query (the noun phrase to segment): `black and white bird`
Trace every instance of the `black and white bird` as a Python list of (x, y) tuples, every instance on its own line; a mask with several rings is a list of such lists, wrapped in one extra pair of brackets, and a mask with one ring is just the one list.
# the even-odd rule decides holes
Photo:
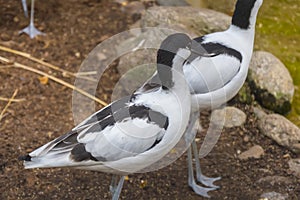
[[(218, 107), (230, 100), (236, 95), (244, 83), (247, 76), (249, 64), (252, 56), (254, 42), (256, 18), (260, 7), (264, 0), (238, 0), (235, 9), (230, 27), (225, 31), (212, 33), (193, 39), (191, 48), (192, 54), (187, 60), (184, 66), (184, 74), (191, 90), (192, 98), (192, 108), (189, 125), (186, 132), (196, 131), (193, 128), (199, 116), (199, 110), (206, 109), (213, 109)], [(213, 183), (221, 178), (209, 178), (202, 174), (200, 166), (199, 156), (195, 140), (193, 140), (190, 148), (188, 148), (188, 185), (198, 194), (205, 197), (209, 197), (208, 192), (219, 188)], [(194, 154), (196, 165), (196, 175), (197, 181), (208, 187), (203, 187), (198, 185), (194, 177), (194, 173), (192, 160), (192, 151)], [(148, 82), (160, 82), (156, 73)], [(187, 136), (196, 135), (193, 133), (186, 133)]]
[[(170, 36), (162, 42), (161, 46), (157, 54), (157, 71), (162, 85), (156, 84), (146, 84), (129, 97), (125, 97), (112, 103), (89, 117), (69, 132), (37, 149), (25, 156), (19, 158), (24, 161), (25, 168), (69, 167), (73, 168), (98, 171), (120, 175), (124, 175), (137, 172), (149, 166), (163, 158), (180, 140), (187, 127), (189, 119), (191, 107), (190, 91), (183, 75), (183, 65), (191, 54), (189, 47), (191, 44), (191, 40), (187, 35), (178, 33)], [(117, 183), (115, 175), (111, 190), (113, 194), (113, 199), (118, 199), (124, 180), (124, 176)]]
[[(29, 25), (20, 31), (19, 34), (24, 33), (28, 34), (31, 39), (37, 36), (38, 35), (43, 35), (44, 33), (38, 30), (34, 25), (34, 0), (31, 0), (31, 8), (30, 17), (30, 21)], [(21, 0), (25, 16), (28, 17), (28, 13), (27, 4), (26, 0)]]
[[(192, 110), (189, 128), (193, 126), (198, 117), (198, 113), (199, 109), (216, 108), (233, 98), (238, 92), (246, 80), (249, 64), (252, 56), (254, 41), (256, 20), (259, 9), (264, 0), (238, 0), (236, 4), (230, 27), (226, 31), (213, 33), (196, 38), (193, 41), (192, 49), (199, 52), (200, 50), (207, 52), (207, 57), (200, 56), (196, 54), (192, 53), (184, 67), (184, 73), (188, 83), (190, 84), (192, 93), (192, 106), (196, 106)], [(201, 171), (199, 157), (195, 141), (193, 141), (191, 146), (188, 150), (189, 174), (189, 178), (188, 182), (195, 192), (203, 196), (210, 197), (206, 192), (219, 188), (212, 183), (221, 178), (210, 178), (203, 175)], [(192, 160), (192, 149), (194, 154), (196, 163), (196, 176), (198, 181), (208, 187), (208, 188), (197, 185), (193, 175)]]

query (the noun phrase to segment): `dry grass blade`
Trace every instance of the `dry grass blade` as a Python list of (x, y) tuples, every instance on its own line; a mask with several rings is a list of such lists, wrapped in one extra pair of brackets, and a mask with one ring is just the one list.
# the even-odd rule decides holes
[(62, 72), (63, 74), (75, 77), (80, 78), (91, 81), (98, 81), (94, 79), (89, 77), (86, 77), (86, 75), (96, 74), (97, 72), (94, 71), (90, 72), (84, 72), (76, 73), (70, 72), (66, 70), (62, 69), (59, 67), (46, 62), (34, 57), (27, 53), (16, 50), (11, 49), (0, 45), (0, 50), (18, 55), (26, 58), (42, 65), (58, 71)]
[(0, 121), (1, 121), (4, 115), (4, 114), (10, 105), (13, 101), (15, 97), (17, 94), (18, 90), (16, 89), (13, 94), (11, 98), (10, 98), (8, 102), (0, 114)]
[(76, 91), (89, 98), (101, 104), (101, 105), (106, 106), (107, 104), (107, 103), (95, 97), (81, 89), (74, 86), (69, 83), (66, 82), (58, 78), (41, 71), (30, 67), (16, 62), (13, 62), (8, 59), (1, 56), (0, 57), (0, 61), (4, 62), (5, 63), (12, 63), (12, 67), (21, 68), (25, 70), (30, 71), (43, 76), (47, 77), (52, 80), (58, 83)]
[(12, 99), (1, 97), (0, 96), (0, 101), (4, 101), (9, 102), (7, 101), (16, 102), (21, 102), (26, 100), (24, 98), (20, 99)]
[(95, 75), (98, 73), (95, 71), (89, 71), (87, 72), (78, 72), (74, 74), (77, 76), (84, 76), (91, 75)]

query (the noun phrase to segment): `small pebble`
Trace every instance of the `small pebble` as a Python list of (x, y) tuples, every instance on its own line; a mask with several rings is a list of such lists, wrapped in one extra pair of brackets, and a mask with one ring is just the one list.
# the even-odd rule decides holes
[(10, 41), (11, 39), (10, 35), (9, 35), (5, 33), (1, 33), (0, 38), (2, 39), (0, 40), (6, 41)]
[(249, 142), (250, 140), (249, 136), (246, 135), (243, 139), (244, 142)]
[(300, 178), (300, 158), (296, 159), (292, 159), (288, 161), (289, 168), (293, 173), (294, 175)]
[(284, 200), (288, 198), (288, 195), (286, 194), (282, 194), (275, 192), (270, 192), (262, 194), (260, 200)]
[(75, 55), (77, 58), (80, 58), (80, 54), (81, 56), (80, 52), (76, 52)]
[(242, 153), (238, 156), (239, 159), (244, 160), (248, 159), (249, 158), (261, 158), (261, 157), (264, 153), (264, 151), (262, 147), (258, 145), (256, 145), (252, 147), (248, 150)]
[(16, 15), (13, 19), (14, 22), (18, 23), (20, 21), (18, 17)]

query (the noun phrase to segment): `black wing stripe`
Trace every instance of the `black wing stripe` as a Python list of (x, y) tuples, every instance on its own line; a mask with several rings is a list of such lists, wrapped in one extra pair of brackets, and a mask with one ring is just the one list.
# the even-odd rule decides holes
[[(197, 42), (192, 42), (192, 49), (197, 52), (203, 52), (204, 49), (208, 54), (213, 54), (218, 55), (223, 54), (234, 57), (235, 58), (241, 62), (242, 62), (242, 57), (241, 53), (236, 50), (226, 46), (219, 43), (207, 42), (209, 43), (203, 43), (205, 39), (205, 37), (199, 37), (192, 40)], [(198, 57), (200, 56), (198, 54), (192, 53), (190, 57), (188, 59), (189, 62), (191, 62)]]
[(105, 129), (105, 128), (109, 126), (113, 126), (116, 122), (122, 122), (123, 120), (130, 119), (138, 118), (142, 119), (146, 119), (150, 122), (154, 122), (156, 124), (160, 127), (165, 129), (168, 127), (169, 121), (168, 123), (168, 118), (164, 115), (158, 112), (154, 111), (149, 108), (145, 106), (141, 106), (131, 105), (132, 106), (127, 106), (120, 109), (116, 112), (109, 116), (108, 116), (100, 121), (99, 121), (88, 128), (87, 133), (90, 132), (98, 132)]
[(156, 140), (151, 147), (147, 149), (147, 151), (153, 148), (158, 144), (159, 144), (162, 139), (158, 139), (160, 140)]
[[(168, 117), (158, 112), (154, 111), (149, 108), (145, 106), (140, 106), (132, 105), (124, 108), (119, 109), (116, 113), (113, 114), (113, 116), (109, 116), (88, 128), (88, 129), (85, 134), (88, 134), (92, 132), (98, 132), (104, 129), (108, 126), (114, 125), (116, 122), (120, 122), (127, 119), (135, 119), (133, 118), (147, 119), (150, 123), (152, 122), (156, 124), (160, 127), (166, 129), (168, 129), (167, 128), (169, 124)], [(106, 161), (106, 158), (100, 157), (93, 157), (90, 152), (86, 151), (85, 146), (85, 145), (80, 143), (73, 148), (71, 152), (71, 157), (74, 161), (78, 162), (86, 160), (102, 161)], [(153, 147), (159, 143), (161, 139), (160, 139), (155, 141), (155, 142), (149, 149), (153, 148)]]
[[(131, 98), (130, 96), (127, 96), (115, 101), (109, 105), (92, 115), (89, 120), (86, 121), (85, 124), (83, 124), (79, 127), (76, 129), (82, 129), (87, 127), (88, 125), (93, 124), (99, 121), (106, 120), (104, 119), (109, 118), (117, 112), (122, 108), (126, 107), (126, 103), (129, 103)], [(110, 123), (108, 123), (108, 125), (113, 124), (112, 122)]]
[(71, 151), (71, 159), (72, 159), (77, 162), (80, 162), (86, 160), (92, 160), (96, 161), (99, 159), (97, 159), (90, 154), (92, 153), (87, 152), (85, 148), (84, 144), (77, 144)]

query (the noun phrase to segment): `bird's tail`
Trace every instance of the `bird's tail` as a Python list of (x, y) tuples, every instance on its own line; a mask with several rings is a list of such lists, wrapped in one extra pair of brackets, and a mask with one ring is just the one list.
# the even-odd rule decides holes
[(74, 166), (75, 164), (69, 157), (69, 153), (65, 153), (59, 154), (54, 155), (54, 153), (52, 154), (47, 154), (43, 156), (38, 157), (40, 156), (35, 157), (30, 155), (30, 154), (24, 156), (20, 156), (19, 159), (19, 160), (24, 161), (24, 165), (25, 169), (36, 168), (41, 168), (60, 167), (67, 167)]

